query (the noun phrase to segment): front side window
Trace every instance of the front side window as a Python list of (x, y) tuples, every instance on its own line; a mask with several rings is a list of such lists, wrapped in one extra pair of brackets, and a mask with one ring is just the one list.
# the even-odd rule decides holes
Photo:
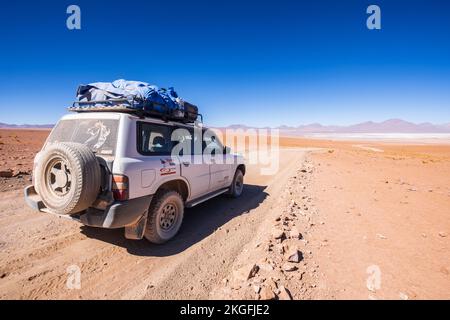
[(141, 122), (138, 125), (138, 149), (139, 153), (146, 155), (170, 155), (172, 148), (173, 144), (171, 140), (171, 135), (172, 131), (171, 127), (163, 125)]
[(137, 132), (138, 152), (144, 155), (166, 155), (179, 156), (209, 154), (223, 154), (223, 146), (221, 142), (214, 132), (210, 130), (195, 130), (192, 128), (170, 126), (166, 125), (142, 122), (138, 122), (137, 127)]

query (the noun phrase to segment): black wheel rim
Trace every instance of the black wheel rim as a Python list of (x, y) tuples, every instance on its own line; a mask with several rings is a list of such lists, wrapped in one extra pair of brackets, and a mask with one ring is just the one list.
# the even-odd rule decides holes
[(159, 217), (159, 224), (162, 230), (167, 232), (171, 230), (176, 224), (178, 217), (178, 208), (175, 204), (171, 203), (166, 203), (161, 210)]

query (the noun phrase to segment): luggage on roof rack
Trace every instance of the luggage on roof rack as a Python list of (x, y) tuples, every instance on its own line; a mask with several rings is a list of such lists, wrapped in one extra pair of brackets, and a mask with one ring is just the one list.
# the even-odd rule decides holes
[(111, 83), (94, 83), (87, 85), (79, 85), (77, 93), (77, 99), (68, 110), (77, 112), (96, 111), (110, 111), (135, 113), (140, 115), (184, 122), (195, 122), (199, 116), (203, 122), (202, 115), (198, 113), (198, 107), (180, 98), (173, 88), (166, 89), (157, 87), (143, 82), (121, 80), (117, 80)]

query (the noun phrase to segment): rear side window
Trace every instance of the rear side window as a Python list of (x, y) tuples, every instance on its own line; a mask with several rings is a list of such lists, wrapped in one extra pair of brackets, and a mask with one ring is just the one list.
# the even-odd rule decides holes
[(118, 127), (119, 120), (111, 119), (68, 119), (59, 121), (48, 137), (47, 141), (47, 145), (59, 142), (75, 142), (83, 144), (89, 147), (95, 153), (106, 155), (114, 155), (116, 147)]
[(171, 139), (172, 128), (168, 126), (150, 123), (138, 122), (137, 138), (138, 148), (138, 152), (144, 155), (170, 155), (172, 149), (173, 143)]

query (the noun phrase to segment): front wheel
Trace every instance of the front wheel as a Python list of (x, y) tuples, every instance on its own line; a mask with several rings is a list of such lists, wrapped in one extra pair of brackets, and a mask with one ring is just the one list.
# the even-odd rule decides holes
[(184, 215), (184, 205), (182, 197), (178, 192), (170, 190), (159, 190), (156, 194), (150, 206), (148, 216), (144, 237), (149, 241), (156, 244), (161, 244), (173, 238), (178, 232), (181, 226)]
[(234, 198), (235, 198), (239, 197), (242, 193), (244, 185), (244, 176), (243, 172), (239, 169), (236, 170), (228, 195)]

